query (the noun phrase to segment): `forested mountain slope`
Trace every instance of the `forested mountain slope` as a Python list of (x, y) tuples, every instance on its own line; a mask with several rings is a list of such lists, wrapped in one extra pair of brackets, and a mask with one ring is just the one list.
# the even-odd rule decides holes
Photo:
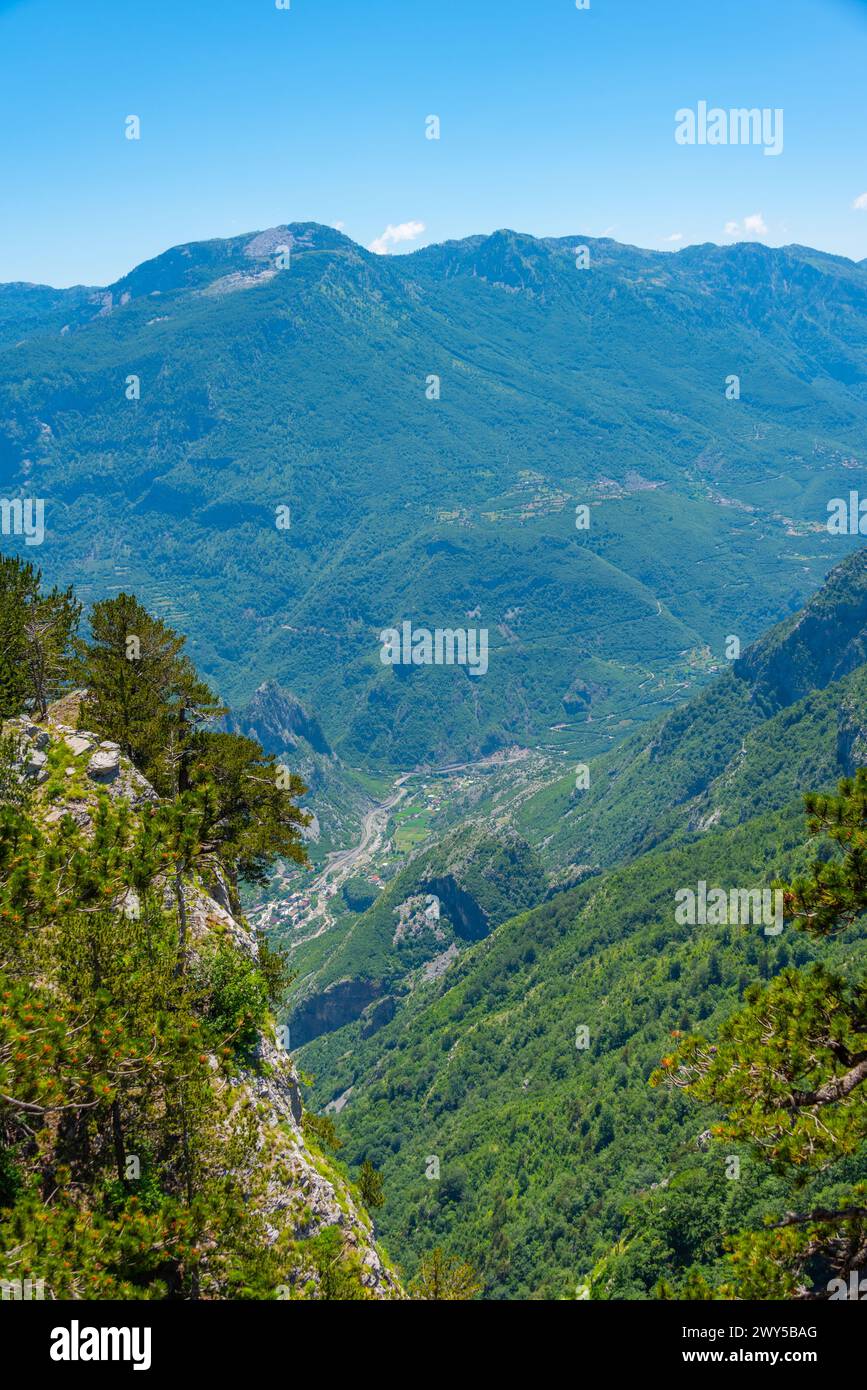
[[(506, 743), (546, 740), (591, 755), (704, 681), (732, 633), (745, 643), (809, 595), (852, 540), (826, 532), (828, 499), (847, 495), (866, 429), (867, 270), (801, 247), (701, 246), (668, 255), (583, 237), (539, 240), (506, 230), (397, 257), (373, 256), (333, 229), (299, 222), (246, 236), (173, 248), (107, 288), (60, 291), (16, 285), (0, 287), (0, 492), (44, 499), (47, 529), (39, 560), (51, 580), (75, 575), (85, 601), (132, 587), (149, 607), (188, 631), (197, 662), (237, 709), (270, 677), (307, 705), (330, 745), (352, 762), (378, 768), (472, 757)], [(482, 628), (490, 634), (489, 670), (479, 678), (463, 667), (382, 666), (379, 633), (405, 620), (433, 628)], [(587, 507), (590, 527), (576, 530), (576, 508)], [(576, 247), (587, 246), (589, 266), (579, 269)]]
[[(347, 930), (339, 934), (321, 964), (295, 987), (290, 1021), (294, 1046), (301, 1046), (320, 1033), (337, 1029), (366, 1011), (365, 1024), (369, 1033), (393, 1014), (397, 999), (414, 981), (431, 978), (449, 968), (467, 945), (486, 936), (502, 921), (543, 898), (547, 882), (536, 855), (514, 832), (495, 832), (481, 825), (462, 828), (415, 856)], [(300, 967), (305, 956), (300, 951), (292, 958)], [(373, 1014), (368, 1007), (378, 1000)]]
[(867, 668), (867, 553), (862, 548), (839, 565), (805, 607), (750, 646), (729, 670), (687, 704), (646, 729), (634, 732), (617, 749), (591, 762), (588, 787), (577, 789), (572, 775), (525, 802), (515, 817), (516, 826), (556, 865), (579, 860), (609, 865), (676, 837), (742, 821), (764, 809), (784, 808), (805, 787), (829, 787), (867, 761)]
[[(596, 1297), (651, 1297), (661, 1277), (684, 1289), (692, 1271), (718, 1284), (724, 1272), (723, 1239), (734, 1230), (758, 1230), (765, 1215), (778, 1216), (793, 1203), (833, 1206), (836, 1195), (866, 1177), (863, 1143), (844, 1144), (825, 1171), (770, 1170), (751, 1143), (713, 1138), (720, 1108), (647, 1083), (676, 1038), (698, 1032), (713, 1039), (741, 1006), (746, 989), (818, 960), (856, 987), (865, 967), (867, 938), (859, 911), (845, 939), (816, 940), (791, 924), (767, 932), (761, 922), (684, 925), (675, 912), (684, 888), (765, 889), (807, 873), (819, 848), (806, 823), (799, 790), (832, 785), (842, 763), (860, 757), (865, 667), (855, 667), (862, 627), (864, 566), (860, 555), (841, 568), (803, 614), (748, 653), (743, 676), (732, 673), (674, 717), (658, 739), (669, 780), (658, 779), (652, 756), (623, 771), (632, 817), (621, 851), (636, 857), (504, 923), (456, 962), (441, 980), (416, 988), (389, 1023), (368, 1040), (354, 1024), (303, 1049), (304, 1065), (314, 1071), (319, 1105), (339, 1102), (339, 1127), (354, 1161), (367, 1157), (383, 1169), (388, 1197), (381, 1221), (389, 1240), (409, 1264), (433, 1239), (466, 1253), (483, 1272), (489, 1297), (574, 1297), (576, 1285), (592, 1281)], [(765, 684), (762, 710), (747, 679), (787, 643), (809, 672), (811, 659), (837, 681), (785, 707), (784, 700), (804, 687), (795, 670), (783, 690)], [(705, 808), (720, 813), (701, 829), (669, 809), (679, 789), (709, 788)], [(618, 820), (617, 804), (595, 823), (600, 834)], [(741, 730), (727, 728), (732, 708), (744, 712)], [(712, 729), (727, 750), (721, 759), (708, 744)], [(851, 1097), (853, 1124), (865, 1107), (857, 1091)], [(726, 1162), (739, 1159), (738, 1181), (726, 1179)], [(668, 845), (640, 850), (667, 832)]]

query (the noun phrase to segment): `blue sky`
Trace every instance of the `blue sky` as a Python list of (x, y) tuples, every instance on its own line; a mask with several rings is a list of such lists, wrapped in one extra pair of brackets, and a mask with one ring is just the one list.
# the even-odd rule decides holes
[[(306, 219), (342, 225), (349, 236), (369, 246), (390, 226), (416, 225), (397, 251), (506, 226), (540, 235), (607, 235), (640, 245), (672, 249), (695, 242), (758, 238), (772, 244), (800, 242), (859, 259), (867, 257), (867, 192), (867, 2), (847, 0), (591, 0), (589, 11), (576, 9), (574, 0), (292, 0), (288, 11), (269, 0), (156, 0), (126, 5), (116, 0), (0, 0), (0, 280), (106, 284), (171, 245)], [(704, 100), (712, 106), (784, 109), (784, 149), (776, 158), (753, 146), (680, 146), (674, 141), (675, 112)], [(125, 139), (126, 116), (141, 117), (141, 140)], [(440, 116), (441, 140), (425, 139), (425, 117)]]

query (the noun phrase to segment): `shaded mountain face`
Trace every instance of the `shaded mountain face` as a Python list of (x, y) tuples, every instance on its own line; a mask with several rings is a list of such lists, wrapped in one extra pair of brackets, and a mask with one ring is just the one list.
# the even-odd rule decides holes
[(299, 739), (307, 743), (317, 753), (330, 756), (331, 750), (317, 721), (291, 693), (283, 690), (273, 681), (266, 681), (258, 688), (249, 704), (242, 711), (226, 720), (230, 730), (242, 733), (257, 740), (266, 752), (277, 754), (297, 748)]
[[(515, 832), (476, 825), (464, 827), (414, 856), (371, 905), (344, 931), (319, 967), (305, 974), (293, 999), (290, 1022), (295, 1047), (356, 1020), (373, 1002), (401, 995), (416, 984), (447, 970), (466, 946), (489, 935), (502, 921), (542, 900), (548, 884), (536, 854)], [(380, 1024), (389, 1020), (380, 1010)]]
[[(308, 1033), (302, 1064), (315, 1075), (315, 1099), (336, 1110), (349, 1162), (368, 1157), (383, 1170), (389, 1197), (380, 1225), (406, 1269), (435, 1241), (471, 1259), (484, 1278), (487, 1298), (568, 1298), (608, 1251), (604, 1298), (659, 1298), (658, 1283), (721, 1260), (725, 1231), (760, 1228), (771, 1211), (826, 1204), (841, 1171), (773, 1173), (744, 1146), (744, 1182), (723, 1180), (724, 1155), (740, 1150), (730, 1134), (713, 1137), (720, 1115), (647, 1083), (675, 1037), (697, 1033), (714, 1041), (752, 983), (819, 959), (858, 978), (867, 960), (867, 933), (863, 919), (842, 939), (819, 942), (787, 924), (777, 937), (755, 925), (689, 926), (676, 919), (675, 904), (684, 884), (763, 885), (804, 873), (818, 852), (802, 806), (802, 792), (832, 788), (839, 774), (867, 760), (867, 663), (857, 660), (864, 627), (867, 550), (843, 562), (806, 608), (756, 642), (734, 669), (661, 722), (591, 764), (589, 790), (548, 811), (562, 852), (572, 836), (603, 869), (539, 902), (506, 918), (442, 972), (401, 996), (372, 1036), (364, 1012), (343, 1015), (340, 1030)], [(853, 1180), (865, 1177), (864, 1153), (846, 1154)], [(784, 687), (775, 677), (789, 662), (793, 681)], [(437, 1181), (429, 1181), (431, 1156), (437, 1156)]]
[[(800, 603), (853, 542), (826, 532), (827, 500), (847, 494), (867, 426), (867, 269), (802, 248), (697, 247), (669, 256), (585, 238), (536, 239), (506, 230), (393, 258), (372, 256), (336, 231), (309, 223), (171, 249), (105, 289), (0, 286), (0, 495), (44, 498), (46, 535), (37, 557), (48, 579), (75, 577), (85, 602), (127, 588), (189, 637), (191, 654), (236, 709), (248, 704), (265, 679), (289, 690), (321, 725), (323, 741), (357, 766), (434, 764), (555, 737), (592, 754), (703, 681), (733, 632), (745, 643)], [(487, 671), (475, 675), (465, 662), (384, 664), (381, 633), (406, 621), (415, 629), (487, 636)], [(729, 378), (739, 378), (739, 399), (726, 399)], [(25, 550), (24, 537), (7, 536), (3, 546)], [(578, 247), (587, 246), (589, 267), (578, 269)]]
[(867, 659), (867, 552), (861, 550), (832, 573), (828, 582), (801, 611), (751, 647), (734, 666), (735, 675), (749, 683), (754, 697), (764, 706), (774, 709), (789, 705), (815, 689), (822, 689), (861, 666)]
[(805, 787), (832, 788), (840, 777), (851, 775), (867, 756), (867, 553), (863, 547), (843, 561), (803, 609), (758, 640), (715, 682), (666, 717), (627, 737), (618, 748), (591, 763), (588, 788), (576, 791), (573, 777), (524, 804), (516, 823), (533, 844), (544, 844), (546, 859), (556, 868), (583, 859), (609, 866), (685, 836), (743, 822), (763, 811), (783, 809)]

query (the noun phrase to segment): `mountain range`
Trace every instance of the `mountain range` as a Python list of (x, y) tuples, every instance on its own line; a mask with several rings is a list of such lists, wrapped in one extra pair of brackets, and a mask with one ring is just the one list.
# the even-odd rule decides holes
[[(706, 681), (725, 660), (731, 635), (744, 645), (805, 600), (854, 539), (827, 533), (828, 500), (847, 496), (859, 465), (867, 415), (867, 266), (800, 247), (698, 246), (663, 254), (585, 237), (539, 239), (505, 230), (394, 257), (372, 255), (332, 228), (296, 222), (256, 234), (175, 247), (105, 288), (0, 285), (0, 495), (44, 498), (46, 537), (37, 557), (48, 578), (73, 576), (85, 601), (127, 588), (187, 634), (193, 656), (234, 709), (242, 710), (265, 680), (277, 681), (319, 721), (324, 741), (350, 764), (370, 770), (481, 756), (508, 745), (543, 746), (565, 757), (591, 756)], [(430, 629), (484, 629), (491, 641), (488, 673), (476, 678), (464, 666), (383, 666), (380, 633), (407, 620)], [(36, 554), (13, 534), (5, 544)]]
[[(721, 1183), (715, 1109), (647, 1084), (672, 1038), (702, 1030), (716, 1038), (752, 985), (820, 959), (848, 978), (864, 968), (867, 934), (859, 918), (844, 943), (735, 925), (686, 927), (675, 918), (676, 895), (691, 885), (765, 889), (808, 870), (816, 851), (801, 800), (867, 765), (867, 563), (857, 527), (867, 409), (867, 266), (801, 247), (699, 246), (662, 254), (589, 237), (539, 238), (504, 230), (395, 257), (372, 255), (332, 228), (293, 222), (260, 233), (175, 247), (107, 287), (0, 286), (0, 487), (5, 545), (88, 603), (126, 591), (187, 638), (187, 651), (227, 705), (220, 729), (248, 735), (303, 779), (307, 864), (277, 862), (269, 885), (243, 889), (250, 919), (290, 954), (294, 983), (280, 1018), (327, 1145), (337, 1136), (350, 1171), (381, 1174), (387, 1195), (375, 1228), (410, 1279), (434, 1246), (473, 1265), (487, 1298), (653, 1298), (663, 1277), (681, 1292), (697, 1273), (719, 1282), (726, 1232), (759, 1226), (805, 1190), (819, 1208), (867, 1175), (856, 1151), (809, 1179), (771, 1172), (738, 1148), (743, 1181)], [(485, 633), (485, 670), (464, 661), (384, 660), (386, 631), (432, 634), (430, 652)], [(45, 501), (45, 541), (36, 548), (11, 527), (16, 497)], [(826, 523), (837, 498), (857, 520), (840, 535)]]

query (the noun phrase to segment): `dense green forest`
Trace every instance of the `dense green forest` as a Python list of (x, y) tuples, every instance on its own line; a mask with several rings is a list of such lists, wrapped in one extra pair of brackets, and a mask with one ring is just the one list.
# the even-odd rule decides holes
[(238, 902), (239, 884), (265, 879), (274, 858), (302, 860), (297, 799), (303, 788), (251, 739), (208, 727), (221, 708), (184, 653), (184, 640), (125, 594), (94, 606), (86, 640), (78, 637), (79, 606), (70, 591), (47, 590), (33, 567), (0, 555), (0, 1025), (0, 1273), (5, 1285), (42, 1280), (43, 1296), (57, 1299), (264, 1298), (361, 1298), (400, 1296), (400, 1285), (377, 1250), (360, 1197), (302, 1112), (298, 1081), (287, 1056), (273, 1044), (275, 1013), (290, 982), (284, 958), (247, 929)]
[[(377, 967), (375, 941), (388, 942), (393, 914), (431, 886), (441, 894), (466, 941), (445, 978), (401, 987), (398, 1013), (371, 1034), (352, 1021), (304, 1049), (319, 1105), (352, 1088), (338, 1120), (309, 1113), (302, 1126), (307, 1155), (370, 1240), (366, 1201), (421, 1297), (698, 1298), (820, 1296), (860, 1265), (866, 1234), (864, 1139), (867, 772), (843, 780), (836, 794), (808, 792), (806, 822), (790, 780), (810, 756), (828, 781), (819, 743), (830, 733), (820, 682), (838, 712), (861, 693), (864, 563), (853, 556), (804, 612), (745, 655), (744, 665), (659, 728), (652, 741), (669, 809), (677, 767), (725, 764), (702, 736), (702, 721), (759, 687), (739, 733), (732, 717), (722, 736), (742, 740), (737, 776), (759, 794), (753, 803), (727, 781), (724, 813), (699, 832), (670, 819), (657, 845), (567, 890), (545, 895), (545, 877), (525, 843), (464, 831), (417, 855), (373, 905), (361, 904), (358, 968), (410, 971), (434, 949), (415, 934)], [(261, 1049), (291, 986), (284, 958), (262, 939), (251, 953), (237, 934), (240, 883), (267, 883), (274, 858), (301, 860), (299, 783), (251, 738), (213, 727), (226, 711), (183, 653), (183, 639), (126, 594), (94, 605), (86, 639), (79, 637), (80, 606), (70, 590), (46, 589), (34, 568), (6, 556), (0, 562), (2, 737), (0, 744), (0, 1233), (11, 1278), (45, 1278), (57, 1297), (369, 1297), (357, 1248), (347, 1249), (333, 1223), (307, 1234), (312, 1218), (299, 1195), (277, 1239), (266, 1236), (270, 1184), (294, 1185), (290, 1165), (262, 1166), (251, 1078), (266, 1079), (273, 1065)], [(734, 924), (679, 927), (672, 906), (683, 884), (773, 885), (784, 895), (786, 931)], [(768, 674), (791, 639), (799, 642), (801, 680), (789, 679), (784, 700)], [(628, 810), (618, 786), (619, 824), (641, 823), (641, 799)], [(223, 902), (223, 921), (208, 920), (207, 904)], [(809, 670), (810, 652), (825, 662), (821, 676)], [(359, 1177), (356, 1192), (337, 1153)], [(386, 1295), (400, 1286), (384, 1271)]]
[[(672, 256), (588, 238), (593, 275), (576, 274), (573, 240), (497, 232), (395, 258), (373, 256), (335, 230), (309, 223), (171, 249), (103, 290), (0, 286), (0, 466), (9, 498), (38, 493), (47, 508), (40, 574), (23, 535), (6, 535), (0, 563), (0, 1239), (6, 1280), (44, 1278), (57, 1298), (826, 1299), (867, 1257), (865, 1189), (867, 742), (867, 563), (856, 539), (827, 531), (828, 497), (847, 494), (867, 421), (861, 367), (867, 332), (867, 266), (799, 247), (696, 246)], [(383, 664), (379, 634), (402, 622), (487, 632), (491, 659), (482, 680), (463, 668)], [(703, 886), (722, 894), (780, 894), (781, 923), (678, 919), (677, 903)], [(291, 270), (276, 269), (274, 246), (291, 244)], [(722, 390), (729, 367), (740, 372), (737, 399)], [(348, 866), (329, 880), (329, 854)]]
[[(357, 897), (356, 925), (330, 969), (376, 972), (396, 997), (374, 1029), (357, 1017), (314, 1036), (301, 1053), (315, 1108), (305, 1112), (290, 1058), (270, 1041), (294, 986), (284, 956), (244, 925), (241, 885), (268, 885), (274, 860), (301, 862), (302, 784), (251, 736), (225, 731), (225, 709), (185, 655), (183, 638), (126, 594), (94, 604), (84, 637), (75, 593), (45, 586), (34, 567), (0, 556), (0, 1098), (0, 1237), (8, 1280), (45, 1279), (56, 1298), (400, 1298), (401, 1282), (375, 1241), (371, 1216), (417, 1298), (829, 1298), (860, 1266), (867, 1242), (864, 1089), (867, 1072), (867, 771), (855, 769), (832, 788), (842, 761), (858, 762), (862, 737), (865, 564), (860, 553), (843, 564), (803, 612), (771, 632), (708, 691), (652, 728), (641, 778), (632, 759), (589, 808), (602, 855), (615, 861), (570, 888), (549, 887), (539, 859), (520, 837), (472, 825), (419, 852), (373, 902)], [(673, 908), (686, 884), (779, 892), (785, 929), (760, 921), (681, 925)], [(440, 939), (406, 929), (405, 903), (425, 904), (431, 894), (446, 908)], [(461, 938), (443, 973), (425, 976), (417, 966)], [(696, 797), (716, 813), (698, 823), (683, 810)]]
[[(571, 1297), (586, 1287), (595, 1298), (828, 1295), (829, 1281), (858, 1267), (864, 1240), (864, 1054), (864, 777), (849, 777), (831, 800), (801, 794), (826, 789), (863, 754), (865, 567), (863, 551), (841, 567), (803, 612), (744, 655), (744, 664), (646, 734), (638, 764), (624, 754), (613, 779), (603, 775), (616, 754), (594, 763), (584, 842), (616, 865), (506, 921), (461, 955), (441, 979), (414, 987), (391, 1021), (369, 1038), (357, 1022), (315, 1039), (301, 1053), (321, 1106), (342, 1099), (337, 1125), (352, 1161), (370, 1160), (385, 1173), (384, 1237), (410, 1268), (433, 1238), (469, 1258), (481, 1272), (486, 1298)], [(786, 894), (785, 930), (766, 934), (760, 924), (683, 927), (674, 917), (677, 892), (702, 881), (727, 888), (777, 885)], [(837, 1097), (833, 1085), (855, 1068), (859, 1084)], [(770, 668), (786, 674), (785, 691), (766, 680)], [(828, 1142), (810, 1142), (811, 1127)]]

